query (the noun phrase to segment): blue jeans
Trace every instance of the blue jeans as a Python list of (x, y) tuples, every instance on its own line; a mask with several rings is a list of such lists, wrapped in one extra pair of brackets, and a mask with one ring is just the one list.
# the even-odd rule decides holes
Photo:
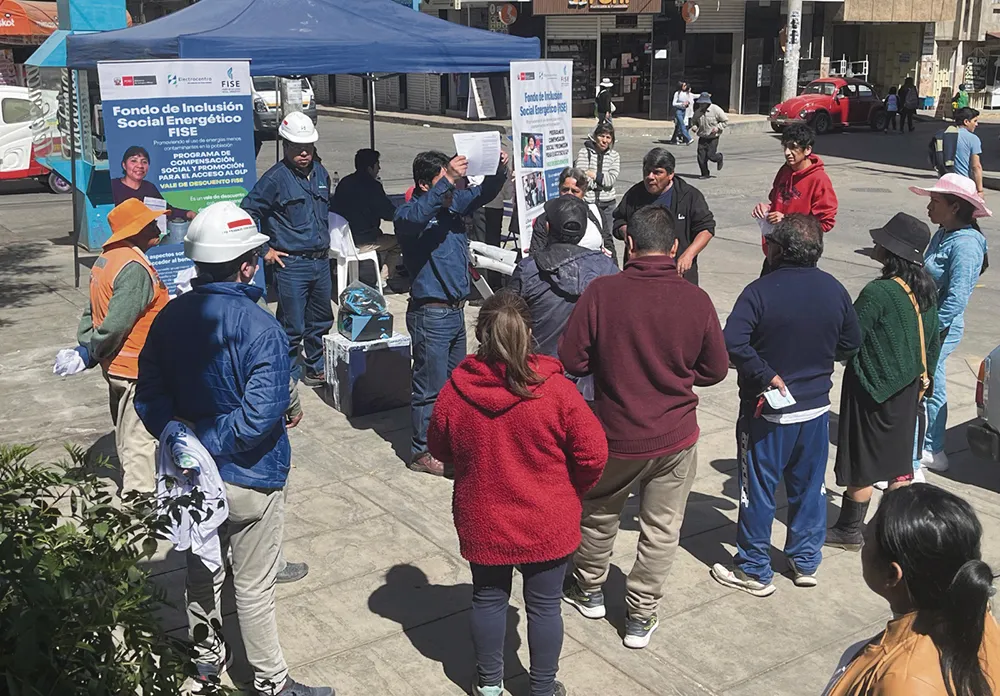
[(300, 349), (304, 350), (305, 373), (312, 375), (324, 372), (323, 336), (329, 332), (334, 322), (331, 299), (332, 283), (329, 259), (315, 259), (290, 255), (282, 258), (285, 267), (275, 264), (274, 275), (278, 297), (277, 318), (282, 325), (288, 337), (293, 378), (297, 380), (302, 377), (302, 368), (298, 361)]
[(411, 401), (412, 440), (411, 449), (414, 458), (427, 451), (427, 430), (436, 399), (451, 373), (467, 355), (466, 332), (464, 310), (459, 308), (436, 306), (425, 306), (407, 312), (406, 325), (412, 341), (413, 363)]
[(775, 493), (780, 481), (784, 480), (788, 500), (787, 533), (784, 553), (802, 573), (814, 573), (822, 560), (822, 548), (826, 532), (826, 506), (824, 479), (829, 450), (829, 412), (803, 423), (789, 424), (772, 423), (763, 418), (756, 418), (744, 407), (738, 422), (740, 502), (737, 531), (737, 551), (734, 557), (735, 565), (751, 577), (767, 585), (773, 577), (769, 554), (775, 509)]
[[(927, 416), (926, 433), (923, 442), (922, 450), (937, 454), (945, 450), (945, 436), (948, 411), (946, 385), (946, 360), (953, 352), (959, 343), (964, 333), (964, 317), (959, 317), (951, 326), (942, 344), (939, 358), (933, 378), (933, 393), (925, 399)], [(914, 469), (919, 468), (919, 461), (922, 453), (919, 448), (915, 453), (915, 460)]]
[[(563, 640), (563, 622), (561, 614), (562, 590), (568, 558), (546, 562), (520, 565), (528, 624), (527, 629), (530, 664), (530, 696), (552, 696)], [(473, 606), (471, 616), (471, 627), (481, 686), (496, 686), (502, 684), (504, 668), (503, 655), (512, 582), (513, 566), (485, 566), (472, 563), (471, 567), (473, 579)]]
[(689, 142), (692, 140), (686, 124), (686, 108), (674, 107), (675, 127), (675, 131), (673, 137), (674, 141), (678, 140), (678, 136), (682, 137), (684, 142)]

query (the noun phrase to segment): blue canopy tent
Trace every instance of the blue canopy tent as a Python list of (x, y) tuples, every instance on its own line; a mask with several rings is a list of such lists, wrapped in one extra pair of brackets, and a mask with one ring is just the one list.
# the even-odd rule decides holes
[(252, 75), (414, 73), (478, 73), (507, 71), (511, 60), (533, 60), (541, 56), (538, 38), (521, 38), (465, 27), (418, 12), (389, 0), (203, 0), (189, 7), (149, 23), (119, 30), (68, 37), (67, 59), (71, 68), (94, 68), (98, 61), (183, 58), (250, 59)]

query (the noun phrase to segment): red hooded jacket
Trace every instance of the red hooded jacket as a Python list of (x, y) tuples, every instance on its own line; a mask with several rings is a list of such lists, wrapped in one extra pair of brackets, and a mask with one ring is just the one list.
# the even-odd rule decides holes
[(543, 562), (563, 558), (574, 552), (580, 543), (581, 496), (598, 482), (609, 454), (603, 429), (572, 382), (564, 376), (561, 362), (548, 356), (531, 356), (531, 366), (545, 381), (528, 389), (539, 398), (525, 399), (510, 392), (504, 383), (504, 366), (489, 365), (472, 354), (455, 369), (437, 399), (428, 432), (428, 446), (432, 456), (455, 465), (453, 513), (463, 558), (480, 565), (506, 565)]
[(771, 212), (810, 214), (817, 218), (824, 232), (830, 231), (834, 227), (838, 204), (831, 180), (825, 171), (825, 167), (821, 159), (815, 155), (810, 155), (811, 166), (800, 172), (793, 171), (787, 164), (783, 165), (776, 174), (769, 197)]

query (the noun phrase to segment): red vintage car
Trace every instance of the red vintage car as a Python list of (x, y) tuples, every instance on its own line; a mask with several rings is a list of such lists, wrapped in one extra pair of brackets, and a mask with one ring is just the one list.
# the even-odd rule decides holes
[(881, 99), (875, 89), (867, 82), (849, 78), (831, 77), (815, 80), (808, 84), (798, 96), (780, 103), (772, 108), (769, 118), (772, 129), (778, 133), (787, 125), (795, 123), (805, 123), (810, 125), (819, 136), (835, 128), (866, 125), (875, 130), (882, 130), (885, 125), (886, 113)]

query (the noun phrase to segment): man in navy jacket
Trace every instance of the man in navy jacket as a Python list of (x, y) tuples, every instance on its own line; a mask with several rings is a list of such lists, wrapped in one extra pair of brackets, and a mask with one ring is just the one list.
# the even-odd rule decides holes
[[(275, 584), (279, 568), (284, 516), (284, 490), (290, 465), (290, 446), (284, 417), (289, 404), (290, 366), (287, 337), (277, 320), (257, 303), (264, 289), (250, 284), (258, 268), (258, 249), (266, 240), (248, 214), (229, 201), (208, 206), (193, 220), (185, 240), (185, 254), (195, 261), (199, 272), (195, 289), (169, 302), (155, 319), (140, 357), (135, 407), (146, 428), (157, 440), (172, 419), (187, 423), (215, 461), (226, 488), (230, 517), (219, 529), (223, 557), (232, 549), (233, 582), (241, 633), (257, 692), (285, 696), (332, 696), (332, 689), (302, 686), (289, 676), (278, 639), (275, 615)], [(213, 573), (197, 555), (189, 552), (187, 579), (188, 616), (200, 679), (216, 680), (227, 656), (222, 637), (211, 628), (221, 619), (221, 593), (226, 575), (225, 565)], [(196, 627), (208, 619), (208, 629), (202, 637)]]
[(823, 250), (823, 230), (815, 217), (791, 213), (776, 225), (769, 239), (768, 258), (773, 271), (747, 286), (730, 313), (724, 333), (730, 358), (738, 371), (741, 406), (738, 423), (740, 501), (734, 571), (716, 563), (711, 573), (718, 582), (761, 597), (775, 592), (769, 553), (778, 482), (784, 480), (789, 502), (785, 551), (797, 586), (814, 587), (827, 525), (824, 479), (829, 449), (829, 398), (835, 361), (846, 360), (861, 347), (861, 332), (849, 293), (834, 277), (816, 267)]
[(467, 354), (464, 305), (471, 288), (468, 265), (468, 239), (463, 218), (495, 198), (503, 187), (507, 176), (507, 154), (502, 152), (497, 174), (486, 178), (480, 186), (457, 189), (455, 185), (465, 177), (468, 166), (466, 158), (460, 155), (450, 159), (443, 152), (430, 151), (417, 154), (413, 164), (414, 191), (412, 199), (397, 208), (393, 226), (401, 249), (404, 264), (412, 281), (406, 321), (412, 342), (413, 362), (411, 413), (413, 431), (410, 469), (439, 476), (444, 475), (444, 466), (427, 452), (426, 433), (437, 396), (452, 371)]

